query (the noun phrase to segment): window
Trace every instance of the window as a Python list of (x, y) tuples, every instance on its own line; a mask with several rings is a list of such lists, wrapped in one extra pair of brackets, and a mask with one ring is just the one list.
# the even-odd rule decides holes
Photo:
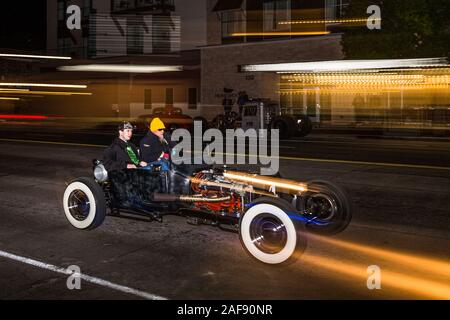
[(258, 109), (256, 105), (246, 105), (244, 108), (244, 116), (249, 117), (253, 117), (257, 115)]
[(143, 54), (143, 27), (136, 23), (132, 22), (127, 25), (127, 54)]
[(58, 38), (57, 42), (58, 48), (58, 53), (62, 55), (66, 55), (71, 54), (72, 46), (72, 41), (70, 38), (64, 37), (62, 38)]
[(222, 38), (232, 37), (233, 33), (241, 33), (245, 32), (245, 20), (243, 16), (243, 12), (240, 10), (235, 10), (231, 11), (225, 11), (221, 13), (222, 29)]
[(83, 11), (83, 16), (85, 17), (89, 17), (90, 13), (91, 13), (92, 5), (92, 0), (84, 0)]
[(275, 7), (275, 2), (265, 2), (263, 7), (264, 17), (264, 31), (273, 31), (275, 28), (275, 19), (274, 15)]
[(174, 93), (173, 88), (166, 88), (165, 95), (165, 101), (166, 107), (173, 107), (174, 99)]
[(276, 0), (272, 1), (264, 2), (263, 7), (263, 18), (264, 32), (279, 31), (289, 29), (289, 24), (281, 24), (279, 23), (290, 21), (291, 19), (291, 0)]
[(89, 41), (88, 37), (83, 37), (83, 56), (86, 58), (90, 57), (89, 56)]
[(339, 19), (343, 17), (345, 13), (345, 9), (347, 8), (349, 4), (349, 0), (326, 0), (325, 8), (326, 12), (325, 14), (326, 20), (332, 20)]
[(172, 42), (175, 42), (175, 39), (171, 38), (171, 34), (175, 31), (175, 21), (170, 18), (172, 17), (158, 16), (154, 15), (152, 19), (152, 47), (153, 53), (167, 53), (171, 51)]
[(152, 89), (145, 89), (144, 92), (144, 110), (145, 108), (147, 110), (152, 109)]
[(307, 94), (306, 102), (307, 104), (307, 115), (310, 117), (316, 117), (317, 115), (317, 104), (316, 95), (314, 94)]
[(66, 4), (65, 1), (58, 1), (57, 6), (58, 16), (58, 20), (61, 21), (65, 19), (66, 11), (65, 13), (66, 8)]
[(197, 109), (198, 95), (198, 93), (197, 88), (189, 88), (188, 91), (188, 108), (191, 109)]
[(282, 0), (276, 2), (276, 20), (277, 24), (276, 29), (279, 30), (286, 29), (286, 27), (289, 28), (289, 25), (285, 24), (278, 24), (281, 22), (286, 22), (291, 21), (291, 1), (289, 0)]

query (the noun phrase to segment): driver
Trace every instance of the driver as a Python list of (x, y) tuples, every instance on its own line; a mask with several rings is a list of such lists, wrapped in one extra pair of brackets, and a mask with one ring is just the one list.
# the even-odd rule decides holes
[(147, 166), (147, 163), (141, 160), (139, 156), (139, 152), (134, 144), (130, 142), (130, 140), (133, 134), (133, 125), (129, 122), (122, 122), (118, 128), (119, 137), (115, 138), (111, 145), (104, 151), (103, 158), (103, 162), (107, 171), (118, 171), (128, 169), (136, 169), (139, 167), (143, 167)]
[(169, 134), (165, 132), (166, 127), (160, 118), (154, 118), (150, 124), (150, 129), (148, 133), (144, 136), (140, 142), (140, 147), (142, 160), (149, 164), (149, 166), (156, 165), (161, 165), (164, 171), (169, 171), (169, 166), (168, 164), (170, 156), (170, 150), (173, 146), (170, 141), (171, 141)]

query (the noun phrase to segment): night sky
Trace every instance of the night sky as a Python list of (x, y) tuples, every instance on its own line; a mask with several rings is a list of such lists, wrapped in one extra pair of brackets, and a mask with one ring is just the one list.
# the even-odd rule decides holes
[(0, 48), (5, 48), (23, 50), (45, 50), (46, 46), (46, 0), (19, 1), (15, 0), (7, 0), (0, 3)]

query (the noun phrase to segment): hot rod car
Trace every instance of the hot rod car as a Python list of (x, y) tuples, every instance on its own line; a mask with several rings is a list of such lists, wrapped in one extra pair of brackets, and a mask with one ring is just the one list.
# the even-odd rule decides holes
[(303, 183), (274, 176), (262, 176), (246, 171), (232, 171), (225, 167), (182, 165), (170, 164), (170, 171), (163, 171), (158, 165), (149, 170), (141, 169), (107, 172), (101, 161), (94, 160), (94, 178), (82, 177), (67, 183), (63, 198), (63, 205), (66, 218), (75, 228), (89, 230), (100, 226), (107, 215), (116, 215), (129, 214), (145, 216), (160, 222), (166, 214), (175, 214), (185, 216), (190, 224), (207, 224), (238, 233), (241, 243), (248, 254), (263, 263), (274, 265), (290, 263), (298, 258), (306, 247), (307, 232), (329, 235), (338, 233), (344, 230), (351, 220), (351, 205), (348, 197), (343, 190), (328, 182), (322, 181), (314, 181)]

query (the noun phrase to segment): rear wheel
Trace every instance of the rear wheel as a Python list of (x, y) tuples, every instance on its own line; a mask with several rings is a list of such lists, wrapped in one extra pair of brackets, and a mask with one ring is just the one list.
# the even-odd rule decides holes
[(89, 229), (94, 229), (102, 224), (106, 215), (106, 202), (103, 190), (92, 178), (79, 178), (69, 183), (64, 193), (63, 200), (63, 206), (66, 218), (75, 228), (84, 230)]
[(241, 243), (249, 255), (261, 262), (272, 265), (287, 264), (294, 262), (303, 252), (306, 246), (306, 234), (304, 226), (302, 222), (298, 221), (293, 217), (295, 210), (288, 203), (281, 199), (262, 197), (253, 202), (252, 206), (243, 216), (240, 221), (239, 227)]
[(278, 129), (280, 138), (287, 139), (288, 139), (294, 135), (295, 131), (295, 121), (291, 117), (283, 116), (278, 116), (273, 119), (270, 125), (271, 129)]
[(304, 193), (298, 201), (298, 210), (305, 212), (305, 217), (311, 221), (305, 225), (307, 230), (313, 233), (327, 235), (337, 234), (346, 229), (350, 222), (352, 217), (352, 210), (351, 203), (348, 196), (344, 190), (327, 181), (312, 181), (308, 183), (308, 191)]

